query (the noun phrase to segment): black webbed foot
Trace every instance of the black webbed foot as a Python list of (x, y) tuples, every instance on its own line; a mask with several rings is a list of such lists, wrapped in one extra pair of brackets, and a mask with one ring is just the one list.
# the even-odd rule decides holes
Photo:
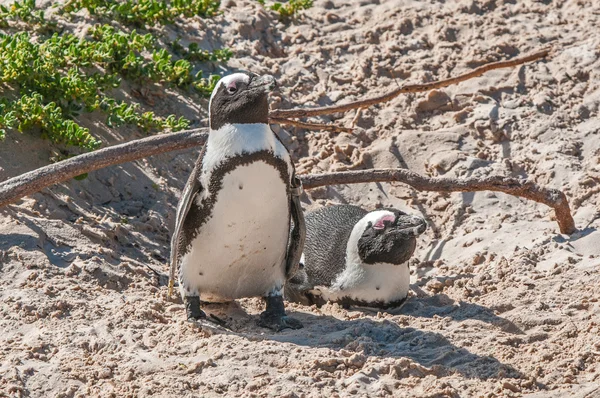
[(266, 309), (260, 316), (257, 322), (258, 325), (262, 327), (268, 328), (277, 332), (287, 328), (294, 329), (299, 329), (303, 327), (302, 323), (297, 319), (286, 316), (284, 306), (283, 297), (279, 295), (271, 296), (264, 297), (266, 304)]
[(207, 318), (206, 313), (200, 309), (200, 300), (198, 296), (186, 296), (184, 299), (186, 309), (187, 319), (191, 321), (197, 321), (202, 320)]

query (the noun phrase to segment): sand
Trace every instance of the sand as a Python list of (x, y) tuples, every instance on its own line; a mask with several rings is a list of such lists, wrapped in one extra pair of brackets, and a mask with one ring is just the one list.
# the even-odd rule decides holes
[[(525, 54), (550, 44), (556, 49), (551, 59), (512, 69), (498, 70), (444, 90), (403, 96), (359, 114), (356, 135), (312, 132), (275, 126), (302, 173), (381, 167), (403, 167), (430, 176), (475, 176), (502, 175), (527, 178), (567, 193), (579, 231), (570, 236), (560, 234), (549, 207), (499, 193), (420, 193), (400, 184), (366, 184), (313, 189), (302, 198), (306, 210), (333, 203), (354, 203), (370, 209), (390, 205), (425, 216), (429, 225), (411, 262), (411, 297), (403, 307), (383, 313), (367, 309), (343, 309), (332, 303), (320, 309), (289, 304), (286, 309), (305, 324), (305, 329), (273, 333), (254, 325), (262, 306), (260, 299), (245, 299), (229, 305), (212, 306), (207, 310), (229, 320), (231, 332), (204, 331), (186, 321), (181, 300), (165, 298), (170, 233), (178, 198), (199, 149), (170, 153), (93, 172), (87, 179), (57, 185), (0, 210), (0, 396), (49, 397), (219, 396), (258, 397), (600, 397), (600, 28), (600, 6), (591, 1), (409, 1), (367, 1), (319, 0), (294, 23), (285, 26), (256, 2), (226, 0), (220, 17), (206, 21), (191, 19), (160, 29), (164, 35), (199, 42), (205, 49), (229, 45), (237, 56), (225, 66), (275, 75), (282, 88), (270, 101), (277, 108), (334, 104), (382, 93), (405, 82), (423, 82), (454, 76), (487, 62)], [(33, 136), (11, 133), (0, 145), (0, 181), (47, 164), (53, 147)], [(193, 119), (196, 126), (206, 123), (207, 101), (156, 86), (144, 87), (145, 106), (161, 114), (174, 112)], [(80, 118), (108, 145), (142, 137), (132, 129), (111, 130), (102, 126), (102, 114)], [(321, 118), (348, 126), (355, 117), (355, 112)], [(83, 15), (73, 29), (79, 32), (93, 20)]]

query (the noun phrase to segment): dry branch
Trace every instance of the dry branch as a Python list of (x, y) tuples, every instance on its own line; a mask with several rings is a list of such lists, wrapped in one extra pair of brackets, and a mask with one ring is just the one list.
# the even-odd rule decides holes
[(321, 130), (337, 132), (345, 132), (352, 133), (354, 129), (336, 125), (330, 124), (312, 123), (280, 118), (269, 117), (269, 122), (276, 124), (291, 125), (309, 130)]
[[(503, 177), (469, 178), (462, 179), (448, 178), (429, 178), (404, 169), (369, 169), (371, 170), (350, 171), (300, 176), (305, 188), (309, 189), (327, 185), (379, 182), (402, 182), (420, 191), (457, 192), (474, 191), (498, 191), (542, 203), (554, 209), (561, 233), (571, 234), (576, 230), (567, 199), (562, 191), (541, 187), (532, 182)], [(0, 208), (25, 196), (39, 191), (45, 187), (68, 180), (78, 175), (105, 167), (139, 159), (160, 153), (202, 145), (206, 139), (205, 128), (151, 137), (118, 145), (78, 156), (35, 170), (0, 183)]]
[[(39, 191), (46, 187), (65, 181), (82, 174), (102, 168), (139, 159), (158, 154), (203, 145), (207, 137), (208, 128), (198, 128), (179, 132), (159, 135), (124, 143), (81, 155), (43, 167), (10, 179), (0, 183), (0, 208), (23, 197)], [(308, 129), (320, 129), (332, 131), (343, 131), (352, 130), (336, 126), (312, 123), (306, 123), (283, 119), (272, 120), (273, 123), (290, 124), (299, 126)]]
[(46, 187), (65, 181), (82, 174), (105, 167), (135, 160), (157, 154), (201, 145), (205, 142), (207, 135), (207, 129), (197, 129), (181, 132), (154, 136), (113, 146), (77, 156), (43, 167), (10, 179), (0, 183), (0, 208), (21, 198), (39, 191)]
[(575, 224), (571, 214), (567, 198), (562, 191), (539, 186), (530, 181), (521, 181), (514, 178), (495, 176), (480, 178), (471, 177), (462, 179), (437, 177), (429, 178), (405, 169), (372, 169), (368, 170), (350, 171), (301, 176), (304, 187), (309, 189), (327, 185), (362, 183), (373, 182), (387, 182), (394, 181), (404, 183), (419, 191), (456, 192), (489, 191), (496, 191), (532, 200), (546, 205), (554, 209), (561, 233), (570, 234), (576, 231)]
[(344, 104), (331, 106), (300, 109), (279, 109), (270, 111), (270, 116), (277, 119), (286, 118), (298, 118), (323, 115), (329, 115), (354, 109), (365, 108), (377, 104), (389, 101), (402, 94), (408, 93), (425, 92), (434, 89), (446, 87), (481, 75), (488, 71), (496, 69), (511, 67), (519, 65), (546, 57), (550, 52), (551, 48), (546, 48), (526, 56), (505, 61), (501, 61), (488, 64), (479, 67), (471, 71), (455, 77), (439, 81), (419, 84), (405, 85), (380, 96), (351, 102)]

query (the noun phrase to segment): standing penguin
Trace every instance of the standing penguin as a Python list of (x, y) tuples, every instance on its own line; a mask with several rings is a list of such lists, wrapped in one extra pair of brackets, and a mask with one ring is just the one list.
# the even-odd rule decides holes
[[(266, 309), (260, 316), (259, 325), (278, 331), (285, 328), (301, 329), (302, 325), (298, 320), (286, 316), (282, 294), (284, 282), (296, 271), (304, 240), (304, 221), (298, 198), (300, 187), (289, 153), (268, 125), (268, 93), (276, 84), (273, 77), (241, 73), (236, 73), (222, 78), (217, 84), (211, 96), (209, 106), (210, 128), (208, 139), (185, 186), (177, 211), (176, 222), (171, 244), (171, 281), (177, 267), (180, 291), (185, 304), (188, 319), (207, 319), (200, 307), (200, 299), (209, 302), (227, 302), (238, 298), (262, 296), (266, 303)], [(295, 223), (290, 238), (290, 219)]]
[(425, 231), (426, 223), (424, 219), (410, 215), (395, 209), (383, 209), (369, 212), (353, 205), (336, 205), (322, 208), (306, 214), (306, 243), (299, 270), (285, 287), (285, 299), (308, 305), (316, 304), (320, 306), (328, 301), (337, 302), (346, 307), (353, 305), (384, 308), (396, 307), (405, 300), (408, 294), (410, 275), (407, 262), (413, 254), (416, 247), (416, 237)]

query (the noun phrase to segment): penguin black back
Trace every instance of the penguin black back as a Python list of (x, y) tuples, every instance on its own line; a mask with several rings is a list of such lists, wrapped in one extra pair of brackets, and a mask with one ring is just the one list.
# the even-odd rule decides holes
[(306, 240), (304, 252), (304, 270), (311, 275), (311, 282), (315, 284), (331, 280), (345, 268), (346, 250), (349, 237), (355, 224), (369, 212), (357, 206), (328, 206), (309, 213), (305, 216), (307, 229), (311, 234), (311, 238)]

